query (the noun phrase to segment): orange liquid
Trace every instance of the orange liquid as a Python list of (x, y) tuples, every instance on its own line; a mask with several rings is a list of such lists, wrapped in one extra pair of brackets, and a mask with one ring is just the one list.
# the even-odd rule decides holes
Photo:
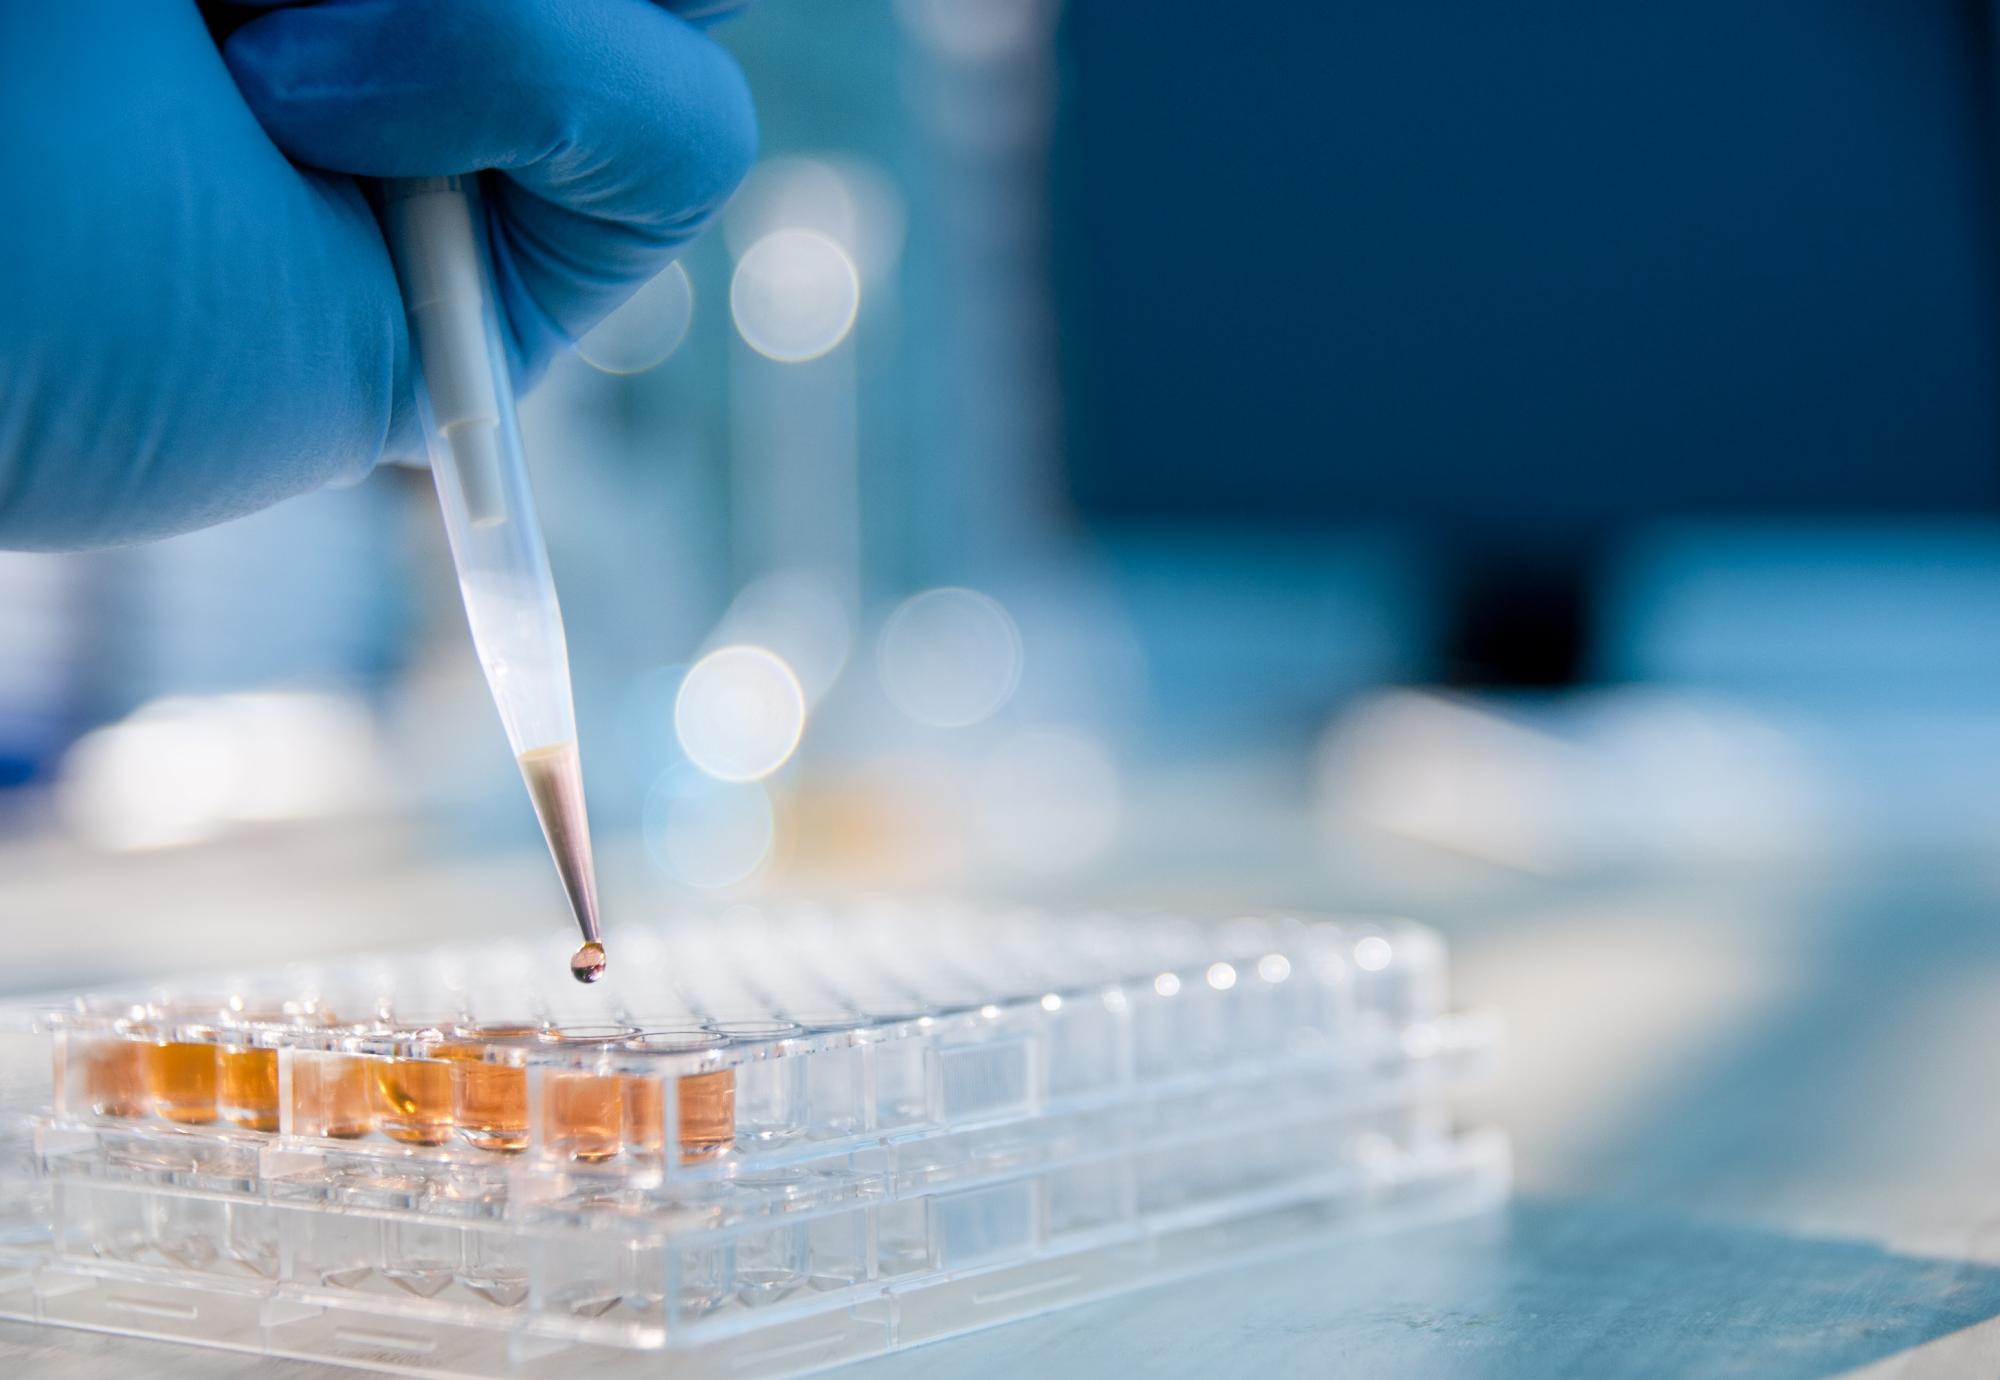
[[(727, 1069), (711, 1073), (681, 1077), (678, 1084), (678, 1130), (683, 1164), (710, 1157), (734, 1139), (735, 1085), (733, 1070)], [(663, 1152), (663, 1094), (660, 1079), (631, 1075), (623, 1079), (626, 1141), (637, 1154), (657, 1156)]]
[(533, 1039), (538, 1028), (529, 1025), (483, 1026), (473, 1032), (474, 1038), (447, 1043), (438, 1048), (439, 1057), (452, 1061), (452, 1079), (455, 1114), (460, 1135), (476, 1148), (514, 1154), (530, 1143), (526, 1068), (486, 1060), (496, 1046)]
[(623, 1143), (623, 1099), (621, 1086), (626, 1080), (610, 1075), (571, 1072), (549, 1073), (544, 1083), (548, 1146), (557, 1153), (579, 1161), (597, 1162), (619, 1154)]
[(214, 1044), (174, 1042), (142, 1045), (146, 1085), (159, 1115), (184, 1124), (206, 1124), (217, 1119), (218, 1052)]
[(663, 1153), (664, 1137), (663, 1096), (659, 1079), (642, 1076), (625, 1077), (622, 1091), (623, 1115), (626, 1142), (635, 1154), (656, 1158)]
[(368, 1061), (374, 1065), (371, 1093), (378, 1127), (385, 1136), (406, 1144), (433, 1146), (446, 1143), (453, 1135), (453, 1095), (450, 1063), (436, 1059), (399, 1058)]
[(300, 1052), (293, 1057), (293, 1113), (295, 1130), (302, 1135), (347, 1139), (366, 1135), (374, 1126), (374, 1108), (371, 1101), (370, 1061), (357, 1056)]
[(278, 1062), (276, 1049), (224, 1047), (220, 1054), (220, 1105), (225, 1120), (245, 1129), (270, 1132), (278, 1130)]
[(85, 1096), (93, 1113), (100, 1116), (128, 1118), (144, 1115), (147, 1109), (144, 1052), (148, 1046), (136, 1039), (113, 1036), (93, 1041), (80, 1048)]
[(733, 1068), (683, 1078), (679, 1082), (679, 1131), (684, 1151), (690, 1148), (706, 1154), (734, 1140), (735, 1108), (735, 1078)]

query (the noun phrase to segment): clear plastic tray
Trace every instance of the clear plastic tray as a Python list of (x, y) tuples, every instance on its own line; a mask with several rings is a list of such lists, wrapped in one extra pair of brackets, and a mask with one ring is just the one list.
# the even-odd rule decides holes
[[(1384, 1162), (1365, 1173), (1323, 1173), (1206, 1206), (1136, 1218), (1124, 1227), (1055, 1238), (1030, 1253), (977, 1261), (949, 1270), (881, 1280), (863, 1294), (828, 1295), (812, 1307), (739, 1315), (736, 1324), (668, 1338), (657, 1326), (601, 1320), (582, 1327), (519, 1322), (448, 1305), (427, 1309), (381, 1296), (340, 1297), (286, 1285), (57, 1259), (0, 1261), (0, 1316), (416, 1375), (442, 1377), (702, 1377), (791, 1375), (883, 1353), (1208, 1270), (1263, 1261), (1349, 1233), (1378, 1232), (1490, 1209), (1507, 1193), (1508, 1164), (1504, 1140), (1487, 1132)], [(978, 1206), (945, 1204), (940, 1215), (987, 1216)]]
[(1443, 948), (1428, 930), (1397, 924), (972, 914), (933, 909), (723, 918), (612, 936), (618, 987), (570, 988), (559, 953), (442, 954), (99, 995), (32, 1007), (15, 1018), (13, 1143), (0, 1142), (0, 1178), (13, 1174), (13, 1270), (0, 1263), (0, 1312), (430, 1374), (533, 1374), (625, 1356), (643, 1373), (785, 1373), (1035, 1311), (1277, 1245), (1312, 1223), (1362, 1227), (1489, 1202), (1505, 1191), (1504, 1141), (1450, 1136), (1448, 1097), (1491, 1070), (1498, 1035), (1490, 1018), (1446, 1014)]
[(1444, 950), (1432, 932), (1417, 926), (1243, 919), (1220, 924), (1109, 916), (982, 915), (941, 909), (832, 916), (803, 911), (774, 918), (745, 915), (614, 933), (612, 976), (595, 989), (572, 983), (560, 948), (431, 953), (337, 967), (193, 980), (54, 1003), (26, 1013), (54, 1041), (54, 1113), (65, 1122), (161, 1123), (199, 1135), (275, 1134), (288, 1143), (364, 1144), (410, 1158), (517, 1163), (538, 1177), (551, 1166), (633, 1182), (732, 1177), (866, 1146), (1131, 1099), (1263, 1068), (1398, 1061), (1435, 1038), (1428, 1026), (1445, 1013)]

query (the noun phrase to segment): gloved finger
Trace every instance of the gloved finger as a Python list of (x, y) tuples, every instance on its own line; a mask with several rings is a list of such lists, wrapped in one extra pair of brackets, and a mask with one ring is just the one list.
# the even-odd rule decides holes
[[(690, 23), (706, 26), (737, 14), (747, 7), (748, 0), (652, 0), (658, 5)], [(251, 12), (316, 4), (322, 0), (202, 0), (201, 8), (211, 16), (234, 17), (234, 12), (243, 12), (242, 18)]]
[(9, 207), (0, 227), (0, 547), (79, 548), (156, 537), (224, 520), (328, 483), (364, 475), (379, 453), (408, 355), (393, 273), (369, 207), (351, 180), (300, 173), (273, 146), (244, 106), (192, 5), (65, 0), (60, 5), (0, 4), (0, 129), (0, 179)]
[(667, 0), (670, 9), (685, 21), (705, 28), (735, 15), (747, 6), (748, 0)]
[(323, 0), (310, 6), (274, 8), (240, 27), (226, 41), (224, 54), (253, 111), (286, 155), (310, 166), (368, 177), (427, 176), (496, 168), (506, 175), (493, 190), (496, 260), (520, 364), (528, 374), (563, 342), (576, 338), (654, 274), (712, 217), (746, 171), (755, 147), (755, 118), (742, 75), (728, 55), (691, 25), (649, 0), (439, 0), (418, 6), (399, 0)]

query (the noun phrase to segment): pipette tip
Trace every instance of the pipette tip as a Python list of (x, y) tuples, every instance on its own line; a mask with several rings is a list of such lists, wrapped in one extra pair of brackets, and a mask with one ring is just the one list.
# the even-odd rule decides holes
[(570, 966), (578, 981), (595, 982), (602, 974), (606, 961), (601, 941), (594, 862), (589, 837), (579, 756), (573, 741), (535, 749), (519, 756), (521, 768), (583, 942)]

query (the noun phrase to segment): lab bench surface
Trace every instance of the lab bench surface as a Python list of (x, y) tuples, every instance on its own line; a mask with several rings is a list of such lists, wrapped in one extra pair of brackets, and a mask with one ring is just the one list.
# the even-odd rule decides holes
[[(1500, 1095), (1473, 1111), (1504, 1123), (1515, 1141), (1521, 1190), (1504, 1212), (1391, 1237), (1341, 1243), (944, 1342), (830, 1373), (841, 1377), (1103, 1376), (1576, 1376), (1926, 1377), (2000, 1374), (2000, 1102), (1991, 1092), (1990, 1052), (2000, 1042), (2000, 859), (1950, 858), (1552, 887), (1440, 901), (1424, 914), (1454, 939), (1459, 1000), (1503, 1009), (1511, 1030), (1510, 1070)], [(0, 1323), (0, 1375), (28, 1380), (108, 1380), (114, 1376), (327, 1380), (352, 1371)]]

